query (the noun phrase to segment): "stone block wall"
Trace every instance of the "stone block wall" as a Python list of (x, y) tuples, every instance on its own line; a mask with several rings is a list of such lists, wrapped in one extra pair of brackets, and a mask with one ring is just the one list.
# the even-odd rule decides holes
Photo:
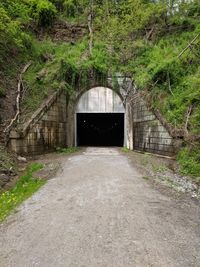
[(131, 106), (132, 110), (133, 130), (133, 148), (137, 150), (145, 151), (165, 155), (173, 155), (175, 152), (174, 144), (174, 140), (165, 128), (151, 111), (147, 107), (144, 101), (139, 94), (136, 94), (132, 101)]
[(66, 96), (63, 92), (62, 94), (56, 94), (52, 97), (33, 115), (31, 120), (25, 125), (21, 132), (15, 131), (10, 132), (10, 141), (9, 145), (12, 150), (21, 155), (29, 155), (40, 154), (54, 150), (57, 147), (62, 147), (66, 146), (66, 120), (67, 116), (66, 112), (67, 102)]

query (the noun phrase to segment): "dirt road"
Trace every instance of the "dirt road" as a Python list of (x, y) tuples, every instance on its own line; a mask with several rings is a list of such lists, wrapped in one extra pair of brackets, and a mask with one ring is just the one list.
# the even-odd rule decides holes
[(127, 157), (114, 148), (88, 148), (86, 152), (67, 157), (63, 163), (62, 170), (32, 197), (20, 206), (17, 213), (10, 216), (6, 222), (0, 226), (0, 267), (7, 267), (98, 267), (146, 267), (150, 266), (161, 267), (200, 267), (200, 205), (189, 199), (180, 201), (172, 194), (163, 194), (149, 182), (143, 179), (141, 175)]

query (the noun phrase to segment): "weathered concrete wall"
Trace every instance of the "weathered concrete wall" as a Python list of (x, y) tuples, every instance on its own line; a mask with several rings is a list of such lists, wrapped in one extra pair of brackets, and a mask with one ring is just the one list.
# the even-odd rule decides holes
[(28, 155), (39, 154), (50, 151), (54, 149), (59, 146), (62, 147), (66, 146), (66, 114), (67, 102), (66, 95), (63, 93), (59, 94), (55, 94), (34, 114), (29, 122), (25, 125), (21, 131), (12, 131), (10, 135), (10, 141), (9, 145), (12, 150), (19, 154), (24, 155)]
[[(128, 107), (129, 111), (129, 129), (130, 133), (129, 132), (130, 139), (133, 138), (132, 143), (133, 149), (138, 150), (161, 154), (164, 155), (173, 155), (175, 152), (174, 140), (165, 128), (151, 111), (147, 107), (144, 100), (141, 98), (140, 94), (136, 93), (131, 99), (131, 103)], [(131, 141), (129, 139), (130, 147), (131, 145)], [(132, 136), (131, 134), (132, 130)]]

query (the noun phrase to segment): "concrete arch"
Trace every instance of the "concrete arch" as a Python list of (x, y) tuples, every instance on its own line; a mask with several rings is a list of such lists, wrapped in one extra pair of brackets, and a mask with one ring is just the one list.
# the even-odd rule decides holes
[(124, 109), (126, 109), (126, 106), (124, 102), (124, 96), (125, 92), (123, 88), (122, 87), (122, 80), (124, 80), (125, 79), (120, 76), (119, 81), (118, 88), (114, 89), (113, 86), (113, 82), (112, 78), (108, 78), (106, 84), (102, 84), (98, 81), (94, 79), (89, 80), (87, 86), (78, 89), (75, 94), (71, 95), (68, 100), (67, 107), (67, 124), (66, 122), (67, 127), (67, 131), (66, 142), (68, 146), (75, 146), (77, 145), (76, 134), (76, 109), (79, 102), (82, 96), (89, 91), (95, 88), (102, 87), (107, 88), (113, 91), (120, 98), (122, 103), (123, 103)]
[(111, 88), (102, 86), (97, 86), (81, 92), (80, 92), (76, 99), (74, 107), (74, 137), (75, 145), (77, 145), (77, 118), (81, 113), (84, 114), (115, 114), (114, 116), (118, 116), (117, 114), (123, 114), (124, 122), (124, 143), (125, 141), (125, 108), (122, 95)]
[(90, 89), (79, 95), (78, 100), (76, 104), (75, 111), (77, 113), (125, 113), (125, 108), (123, 103), (121, 94), (117, 92), (116, 93), (113, 89), (106, 87), (102, 87), (98, 86)]
[(106, 88), (113, 91), (121, 100), (123, 103), (125, 109), (124, 97), (123, 96), (124, 91), (123, 89), (119, 90), (115, 90), (111, 85), (112, 84), (105, 85), (107, 86), (102, 86), (102, 85), (97, 83), (97, 84), (95, 83), (88, 87), (78, 91), (78, 92), (73, 100), (75, 110), (74, 111), (76, 110), (76, 105), (77, 107), (78, 103), (83, 95), (89, 91), (99, 87)]

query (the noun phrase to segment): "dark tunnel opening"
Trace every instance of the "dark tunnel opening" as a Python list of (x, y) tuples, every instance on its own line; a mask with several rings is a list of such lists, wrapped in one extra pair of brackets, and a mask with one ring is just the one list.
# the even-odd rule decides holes
[(123, 146), (124, 140), (124, 113), (77, 113), (77, 145), (80, 146)]

